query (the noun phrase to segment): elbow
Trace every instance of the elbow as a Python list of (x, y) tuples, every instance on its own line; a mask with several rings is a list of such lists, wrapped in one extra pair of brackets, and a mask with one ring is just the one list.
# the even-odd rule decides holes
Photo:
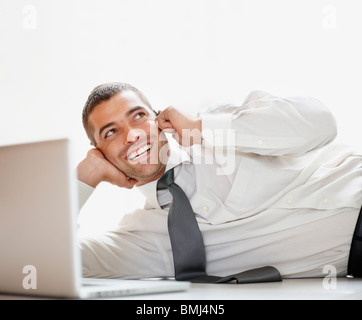
[(338, 130), (337, 129), (337, 123), (335, 118), (331, 112), (326, 108), (323, 110), (321, 110), (321, 114), (319, 118), (318, 116), (319, 122), (317, 125), (318, 131), (318, 136), (316, 140), (319, 141), (320, 146), (326, 145), (327, 144), (335, 139), (337, 135)]
[[(337, 124), (335, 119), (333, 115), (327, 110), (320, 112), (320, 116), (315, 119), (310, 122), (309, 130), (306, 131), (306, 135), (299, 141), (304, 141), (299, 147), (298, 153), (301, 154), (320, 148), (330, 143), (336, 138), (337, 134)], [(319, 119), (316, 123), (316, 119)]]
[(337, 123), (335, 118), (331, 111), (322, 103), (317, 99), (313, 98), (309, 98), (309, 110), (313, 111), (310, 112), (308, 117), (304, 118), (308, 123), (309, 128), (306, 132), (305, 140), (309, 146), (309, 150), (316, 149), (325, 145), (331, 142), (336, 138), (338, 130), (337, 129)]
[[(333, 141), (337, 135), (337, 124), (334, 116), (328, 108), (327, 108), (316, 99), (310, 99), (309, 104), (305, 104), (309, 107), (309, 112), (304, 114), (299, 118), (303, 121), (299, 123), (300, 127), (294, 127), (295, 131), (295, 136), (296, 138), (290, 153), (293, 155), (301, 155), (313, 150), (323, 147)], [(299, 129), (303, 128), (303, 130)]]

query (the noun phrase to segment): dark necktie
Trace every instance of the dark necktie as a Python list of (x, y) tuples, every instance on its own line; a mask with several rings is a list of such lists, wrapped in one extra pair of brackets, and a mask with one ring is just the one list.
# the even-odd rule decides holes
[(157, 183), (157, 190), (168, 189), (173, 197), (168, 216), (168, 227), (173, 255), (175, 271), (175, 280), (185, 280), (193, 282), (220, 283), (228, 282), (234, 280), (238, 283), (268, 282), (275, 281), (281, 281), (280, 273), (273, 267), (265, 267), (246, 271), (225, 277), (210, 276), (206, 274), (206, 259), (203, 239), (196, 220), (195, 214), (187, 197), (183, 191), (178, 185), (174, 183), (174, 175), (173, 168), (164, 174)]

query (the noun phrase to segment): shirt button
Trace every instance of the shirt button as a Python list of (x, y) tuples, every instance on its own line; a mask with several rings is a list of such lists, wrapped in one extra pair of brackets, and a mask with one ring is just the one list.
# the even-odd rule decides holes
[(263, 144), (263, 140), (259, 139), (258, 138), (257, 143), (258, 145), (262, 145)]
[(286, 202), (289, 206), (290, 205), (292, 204), (292, 200), (291, 199), (287, 199)]
[(328, 201), (328, 200), (325, 196), (322, 200), (325, 205)]
[(209, 208), (206, 206), (203, 207), (203, 212), (205, 212), (205, 213), (209, 211)]

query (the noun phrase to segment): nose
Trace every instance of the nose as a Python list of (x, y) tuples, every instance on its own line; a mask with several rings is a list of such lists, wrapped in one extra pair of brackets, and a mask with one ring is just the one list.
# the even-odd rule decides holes
[(126, 145), (130, 145), (133, 144), (139, 140), (142, 134), (142, 130), (141, 129), (129, 128), (128, 129), (126, 134), (126, 138), (124, 142)]

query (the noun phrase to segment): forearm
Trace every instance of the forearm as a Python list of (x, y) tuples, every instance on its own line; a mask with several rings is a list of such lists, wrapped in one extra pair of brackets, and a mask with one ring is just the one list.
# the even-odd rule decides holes
[(302, 154), (316, 148), (323, 146), (335, 138), (337, 132), (335, 120), (327, 108), (316, 99), (306, 98), (280, 99), (261, 92), (252, 92), (241, 107), (228, 106), (216, 108), (206, 113), (201, 114), (203, 139), (206, 145), (222, 147), (234, 147), (240, 151), (248, 153), (254, 153), (264, 155), (295, 155)]

